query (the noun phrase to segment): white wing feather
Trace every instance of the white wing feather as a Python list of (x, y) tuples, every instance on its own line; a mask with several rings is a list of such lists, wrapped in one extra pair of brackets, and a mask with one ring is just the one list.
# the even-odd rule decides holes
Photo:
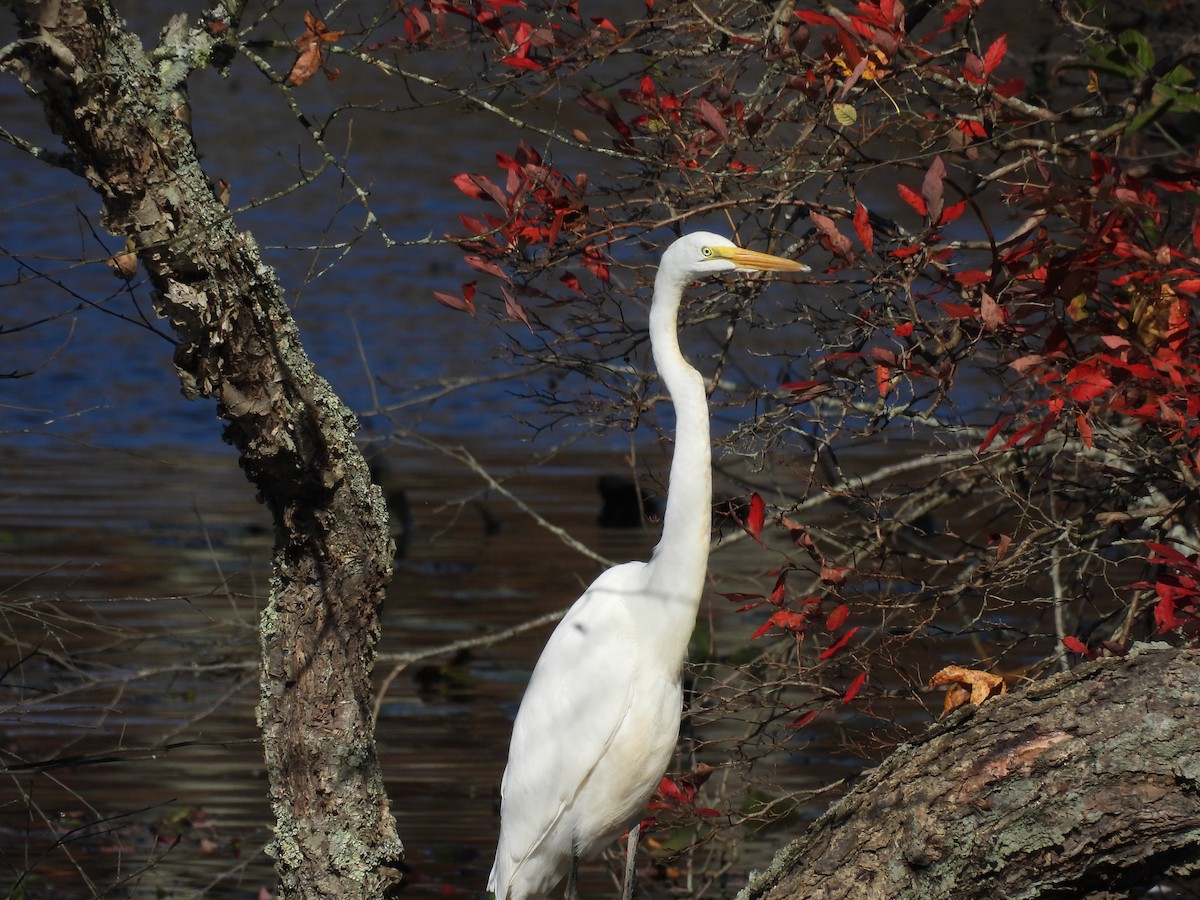
[(650, 563), (629, 563), (606, 571), (589, 588), (554, 631), (535, 668), (517, 716), (503, 785), (501, 836), (489, 884), (499, 900), (524, 900), (545, 895), (570, 869), (572, 859), (594, 856), (641, 812), (667, 766), (677, 740), (681, 706), (679, 672), (703, 590), (711, 525), (711, 453), (707, 396), (703, 378), (685, 360), (678, 346), (677, 312), (685, 286), (694, 279), (731, 271), (798, 271), (805, 268), (793, 261), (739, 249), (727, 239), (706, 232), (679, 237), (662, 256), (655, 282), (649, 330), (656, 367), (676, 409), (676, 436), (662, 536)]
[[(645, 563), (636, 562), (614, 567), (601, 574), (559, 623), (538, 660), (515, 720), (508, 765), (502, 783), (502, 831), (489, 886), (500, 900), (513, 900), (545, 894), (568, 872), (573, 852), (587, 856), (616, 837), (642, 809), (665, 767), (676, 742), (680, 708), (677, 672), (647, 672), (636, 664), (640, 628), (632, 606), (643, 602)], [(603, 765), (615, 740), (637, 742), (642, 752), (662, 758), (662, 766), (654, 771), (657, 761), (634, 772)], [(581, 836), (590, 843), (582, 847), (571, 846)]]

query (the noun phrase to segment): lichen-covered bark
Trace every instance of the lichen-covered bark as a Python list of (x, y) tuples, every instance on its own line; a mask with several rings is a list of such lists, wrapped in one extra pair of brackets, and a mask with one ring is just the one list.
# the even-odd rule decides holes
[(1200, 652), (1159, 647), (1142, 647), (1126, 658), (1100, 660), (954, 715), (915, 742), (894, 752), (790, 846), (779, 852), (770, 870), (754, 878), (738, 900), (849, 898), (854, 900), (1078, 898), (1126, 895), (1136, 887), (1150, 887), (1167, 873), (1187, 874), (1200, 868), (1200, 732), (1196, 729), (1200, 695)]
[(262, 617), (261, 725), (277, 825), (274, 849), (284, 897), (380, 897), (396, 884), (401, 853), (374, 749), (369, 677), (379, 634), (379, 610), (393, 557), (384, 504), (353, 441), (355, 419), (315, 372), (304, 352), (278, 283), (248, 234), (239, 232), (203, 176), (187, 125), (182, 78), (209, 55), (223, 51), (211, 33), (175, 22), (152, 60), (106, 2), (58, 0), (44, 3), (12, 2), (22, 38), (5, 49), (1, 62), (25, 82), (69, 152), (55, 160), (85, 178), (102, 198), (106, 227), (128, 238), (154, 284), (159, 311), (169, 319), (179, 339), (175, 360), (186, 396), (217, 399), (226, 439), (238, 448), (242, 466), (273, 513), (277, 534), (272, 595)]

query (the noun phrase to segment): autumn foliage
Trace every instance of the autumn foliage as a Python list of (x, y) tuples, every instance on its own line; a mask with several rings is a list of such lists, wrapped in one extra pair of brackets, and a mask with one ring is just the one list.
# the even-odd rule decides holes
[[(415, 0), (323, 5), (230, 3), (170, 18), (153, 50), (102, 4), (15, 4), (21, 33), (5, 47), (4, 68), (31, 97), (49, 97), (30, 73), (61, 78), (93, 64), (53, 36), (106, 21), (115, 47), (146, 48), (134, 106), (120, 106), (131, 78), (107, 77), (103, 97), (64, 77), (58, 112), (24, 138), (7, 122), (0, 141), (33, 163), (85, 178), (105, 196), (107, 214), (96, 224), (71, 191), (52, 200), (78, 206), (78, 260), (29, 231), (27, 259), (10, 252), (9, 290), (52, 289), (70, 302), (32, 323), (4, 322), (9, 339), (88, 307), (167, 338), (181, 372), (251, 328), (249, 349), (298, 340), (249, 281), (226, 317), (205, 292), (234, 276), (214, 254), (174, 263), (146, 282), (146, 267), (211, 229), (249, 228), (260, 207), (287, 210), (299, 231), (265, 241), (262, 273), (290, 251), (306, 265), (279, 269), (290, 293), (338, 271), (339, 292), (396, 319), (395, 353), (426, 337), (406, 316), (415, 302), (488, 339), (504, 362), (482, 377), (458, 347), (434, 347), (446, 366), (415, 389), (376, 376), (366, 341), (357, 346), (370, 377), (370, 434), (441, 453), (483, 484), (460, 508), (487, 494), (578, 549), (546, 563), (586, 584), (601, 556), (654, 545), (653, 503), (665, 490), (674, 419), (650, 357), (646, 324), (655, 259), (676, 234), (702, 228), (810, 265), (811, 273), (695, 285), (680, 313), (681, 343), (710, 391), (716, 496), (708, 593), (689, 650), (682, 745), (644, 820), (661, 895), (729, 897), (765, 859), (748, 848), (763, 830), (787, 829), (832, 801), (853, 776), (935, 721), (1096, 657), (1128, 655), (1136, 642), (1200, 643), (1200, 47), (1194, 3), (1100, 0), (635, 0), (617, 7), (578, 0)], [(610, 547), (584, 547), (521, 495), (543, 462), (574, 442), (603, 450), (631, 483), (647, 528)], [(533, 450), (511, 479), (423, 429), (415, 408), (452, 398), (473, 413), (478, 385), (501, 371)], [(127, 156), (170, 168), (194, 148), (213, 178), (135, 198), (72, 142), (115, 132), (91, 113), (145, 111), (173, 153), (131, 142)], [(459, 634), (491, 592), (450, 589), (440, 561), (421, 576), (438, 581), (455, 647), (420, 648), (466, 671), (463, 704), (502, 696), (475, 689), (505, 633)], [(331, 462), (302, 492), (305, 506), (366, 477), (322, 429), (281, 433), (298, 451), (268, 467), (305, 480), (301, 459)], [(82, 875), (75, 839), (93, 833), (28, 791), (29, 819)], [(408, 276), (431, 244), (452, 257), (423, 265), (419, 287), (374, 284), (353, 268), (363, 247)], [(491, 145), (468, 161), (435, 145), (453, 116), (478, 116)], [(271, 149), (266, 171), (239, 173), (241, 145), (210, 153), (204, 128), (220, 115), (249, 147)], [(35, 658), (90, 681), (92, 669), (22, 637), (9, 683)], [(444, 188), (414, 226), (374, 166), (391, 164), (422, 201)], [(488, 862), (456, 845), (451, 865), (463, 883), (424, 888), (479, 894)], [(327, 385), (293, 384), (292, 372), (266, 392), (308, 412), (323, 407)], [(449, 784), (481, 839), (493, 786)], [(13, 404), (12, 437), (53, 431), (65, 417)], [(252, 82), (278, 100), (276, 116), (247, 122), (236, 93)], [(147, 226), (193, 194), (203, 198), (203, 222), (176, 221), (157, 238)], [(72, 339), (35, 350), (48, 361), (5, 372), (12, 382), (68, 362)], [(189, 308), (205, 321), (204, 335), (155, 321), (153, 312)], [(257, 417), (256, 405), (233, 388), (220, 391), (221, 414)], [(96, 299), (75, 288), (94, 262), (104, 278)], [(422, 137), (390, 143), (408, 114), (421, 118)], [(35, 872), (43, 859), (29, 842), (13, 871)], [(123, 848), (113, 856), (122, 886), (135, 866)], [(128, 233), (110, 247), (103, 227), (121, 219)], [(210, 66), (227, 76), (220, 94), (202, 80)], [(417, 660), (406, 652), (379, 696)], [(378, 515), (362, 526), (386, 545)], [(226, 660), (193, 671), (226, 677)], [(489, 565), (472, 545), (464, 567)], [(497, 527), (488, 511), (481, 546)]]
[[(727, 339), (709, 348), (701, 368), (738, 371), (744, 382), (715, 386), (711, 403), (740, 419), (723, 441), (776, 481), (747, 476), (736, 521), (760, 548), (758, 584), (716, 584), (744, 623), (759, 728), (795, 734), (824, 711), (855, 703), (901, 735), (896, 695), (924, 696), (929, 664), (968, 663), (978, 685), (997, 668), (1032, 675), (1157, 635), (1190, 642), (1200, 630), (1200, 546), (1196, 513), (1200, 454), (1200, 345), (1195, 314), (1200, 282), (1200, 159), (1195, 152), (1195, 47), (1173, 36), (1171, 14), (1125, 26), (1110, 9), (1077, 18), (1032, 3), (1013, 19), (983, 2), (801, 4), (786, 13), (727, 5), (709, 11), (649, 1), (641, 18), (617, 26), (580, 8), (509, 1), (465, 6), (435, 2), (403, 7), (409, 43), (445, 41), (448, 16), (473, 21), (497, 64), (494, 83), (519, 96), (574, 104), (576, 125), (553, 132), (563, 155), (592, 162), (566, 171), (529, 144), (497, 149), (494, 165), (454, 177), (465, 201), (455, 239), (473, 279), (439, 300), (461, 309), (487, 308), (534, 331), (560, 368), (589, 372), (589, 360), (628, 356), (637, 339), (598, 328), (636, 284), (646, 298), (646, 259), (674, 232), (705, 225), (775, 251), (802, 255), (821, 275), (765, 309), (738, 293)], [(607, 415), (587, 406), (596, 423), (644, 422), (653, 374), (643, 370), (604, 382), (614, 401)], [(751, 702), (726, 680), (704, 701), (738, 710)], [(1010, 24), (1025, 13), (1039, 19), (1037, 52)], [(710, 321), (716, 296), (693, 308), (696, 321)], [(545, 390), (554, 416), (573, 398)], [(1032, 63), (1047, 54), (1057, 60), (1049, 76)]]
[[(875, 722), (863, 744), (882, 747), (904, 737), (915, 708), (937, 714), (926, 698), (931, 673), (956, 664), (971, 694), (1003, 672), (1030, 677), (1155, 636), (1185, 643), (1200, 637), (1200, 335), (1200, 176), (1196, 44), (1172, 3), (1140, 18), (1099, 2), (1076, 12), (1061, 4), (876, 0), (788, 6), (647, 2), (639, 14), (618, 23), (574, 2), (414, 0), (347, 55), (401, 74), (422, 53), (482, 52), (489, 64), (470, 87), (443, 85), (467, 104), (523, 128), (524, 138), (452, 177), (463, 203), (446, 236), (462, 249), (464, 281), (435, 295), (451, 308), (512, 325), (514, 361), (530, 365), (529, 395), (544, 402), (549, 423), (573, 412), (600, 430), (623, 428), (652, 439), (668, 430), (638, 324), (656, 251), (676, 232), (706, 226), (772, 252), (801, 256), (818, 272), (810, 281), (764, 292), (757, 282), (712, 292), (684, 311), (683, 329), (709, 336), (694, 358), (712, 379), (720, 458), (745, 461), (723, 469), (732, 511), (715, 530), (755, 571), (726, 577), (714, 556), (715, 588), (735, 613), (740, 640), (697, 659), (696, 753), (716, 765), (754, 752), (704, 735), (706, 721), (745, 717), (744, 742), (790, 741), (819, 716), (854, 709)], [(321, 68), (332, 33), (308, 24), (307, 68)], [(653, 489), (661, 475), (635, 465), (630, 473)]]

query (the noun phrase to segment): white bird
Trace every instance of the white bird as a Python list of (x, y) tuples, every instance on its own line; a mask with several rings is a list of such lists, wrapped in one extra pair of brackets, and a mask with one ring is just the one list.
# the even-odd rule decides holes
[(649, 332), (655, 364), (676, 410), (675, 444), (661, 538), (649, 562), (629, 562), (604, 571), (568, 611), (549, 638), (533, 672), (516, 717), (501, 792), (501, 827), (496, 857), (487, 886), (499, 900), (542, 898), (568, 875), (568, 896), (572, 896), (578, 861), (597, 855), (641, 815), (675, 751), (682, 709), (681, 670), (705, 582), (712, 520), (711, 459), (708, 404), (703, 378), (685, 359), (679, 350), (677, 314), (684, 289), (695, 279), (736, 271), (807, 271), (807, 267), (791, 260), (743, 249), (713, 233), (693, 233), (679, 238), (663, 253), (654, 286)]

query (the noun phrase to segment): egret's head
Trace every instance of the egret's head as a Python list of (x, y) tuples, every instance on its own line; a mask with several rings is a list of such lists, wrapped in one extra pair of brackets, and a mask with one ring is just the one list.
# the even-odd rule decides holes
[(726, 238), (709, 232), (698, 232), (685, 235), (678, 239), (664, 252), (660, 265), (660, 271), (686, 282), (724, 272), (741, 271), (780, 271), (795, 272), (808, 271), (808, 266), (793, 260), (741, 248)]

